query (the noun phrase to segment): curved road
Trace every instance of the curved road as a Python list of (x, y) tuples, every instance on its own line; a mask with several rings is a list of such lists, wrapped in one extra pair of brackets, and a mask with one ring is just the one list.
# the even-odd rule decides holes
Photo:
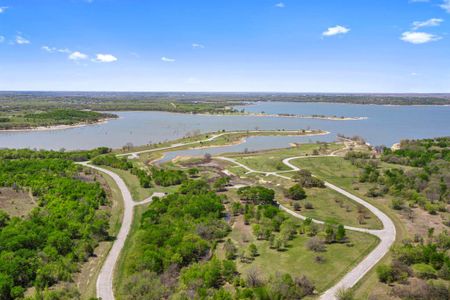
[(104, 262), (97, 279), (96, 288), (97, 297), (106, 300), (114, 300), (113, 285), (113, 279), (114, 269), (120, 255), (120, 253), (123, 248), (127, 237), (130, 231), (133, 218), (134, 206), (150, 203), (154, 197), (160, 197), (164, 195), (163, 193), (155, 193), (148, 198), (140, 202), (133, 201), (131, 194), (124, 181), (115, 173), (109, 170), (83, 162), (81, 165), (100, 171), (110, 176), (115, 181), (121, 192), (124, 204), (124, 210), (121, 227), (115, 241)]
[[(379, 238), (380, 242), (374, 250), (370, 253), (355, 267), (349, 272), (336, 284), (322, 294), (320, 299), (327, 300), (331, 300), (336, 299), (336, 294), (339, 290), (344, 289), (351, 288), (384, 257), (391, 247), (395, 240), (396, 234), (395, 226), (391, 219), (379, 209), (362, 199), (330, 183), (325, 181), (325, 186), (343, 195), (364, 206), (380, 219), (383, 225), (383, 230), (376, 230), (366, 229), (348, 226), (345, 226), (346, 229), (373, 234)], [(254, 170), (243, 164), (231, 158), (223, 157), (216, 157), (216, 158), (234, 163), (248, 171), (247, 173), (255, 173), (264, 174), (267, 176), (272, 175), (290, 180), (292, 178), (278, 174), (281, 172), (266, 172)], [(325, 157), (323, 156), (298, 156), (284, 159), (282, 162), (293, 170), (286, 172), (297, 171), (301, 169), (291, 163), (292, 160), (305, 158), (318, 157)], [(305, 219), (305, 217), (289, 209), (284, 206), (280, 205), (281, 209), (298, 218)], [(323, 224), (323, 221), (313, 220), (314, 222)]]

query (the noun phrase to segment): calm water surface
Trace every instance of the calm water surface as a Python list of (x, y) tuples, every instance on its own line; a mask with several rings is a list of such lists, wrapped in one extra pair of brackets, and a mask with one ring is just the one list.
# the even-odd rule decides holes
[[(363, 136), (370, 143), (376, 145), (390, 145), (402, 139), (409, 138), (420, 138), (450, 135), (450, 106), (385, 106), (319, 103), (304, 103), (262, 102), (249, 105), (244, 107), (246, 111), (252, 112), (281, 113), (291, 113), (308, 115), (315, 114), (361, 117), (368, 117), (368, 120), (352, 121), (334, 121), (306, 119), (267, 117), (221, 116), (203, 116), (162, 112), (118, 112), (120, 118), (101, 125), (93, 125), (63, 130), (23, 132), (0, 132), (0, 148), (77, 149), (88, 149), (100, 146), (120, 147), (130, 142), (135, 145), (139, 145), (176, 139), (196, 130), (204, 132), (227, 130), (282, 129), (300, 129), (307, 128), (327, 130), (331, 132), (330, 136), (304, 139), (300, 138), (299, 142), (322, 140), (334, 140), (337, 133)], [(245, 148), (257, 150), (281, 145), (286, 146), (290, 141), (295, 142), (299, 138), (287, 137), (259, 137), (249, 139), (248, 144), (238, 146)]]

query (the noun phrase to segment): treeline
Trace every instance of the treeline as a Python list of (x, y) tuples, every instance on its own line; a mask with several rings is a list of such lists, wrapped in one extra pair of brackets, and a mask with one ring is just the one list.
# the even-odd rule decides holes
[(31, 287), (35, 287), (38, 293), (62, 281), (71, 281), (73, 273), (78, 270), (80, 262), (86, 261), (100, 241), (105, 240), (108, 236), (109, 216), (98, 208), (107, 203), (105, 193), (99, 184), (87, 182), (75, 179), (80, 167), (75, 165), (72, 161), (56, 158), (46, 158), (42, 159), (28, 158), (28, 153), (24, 152), (26, 158), (4, 159), (0, 160), (0, 186), (29, 190), (37, 200), (38, 204), (25, 218), (10, 217), (4, 212), (0, 213), (0, 299), (12, 299), (21, 298), (26, 290)]
[(92, 150), (78, 151), (64, 151), (42, 150), (18, 149), (0, 149), (0, 160), (23, 159), (63, 159), (70, 160), (78, 162), (87, 161), (97, 156), (109, 153), (112, 149), (105, 147), (100, 147)]
[(84, 110), (64, 109), (51, 109), (47, 111), (34, 111), (31, 113), (27, 111), (14, 111), (1, 117), (3, 120), (0, 124), (0, 129), (26, 129), (41, 126), (66, 125), (70, 125), (86, 123), (87, 124), (97, 122), (102, 119), (111, 118), (117, 118), (117, 115)]
[(42, 107), (59, 108), (63, 106), (80, 109), (102, 109), (106, 110), (117, 107), (121, 110), (131, 110), (135, 109), (148, 110), (153, 106), (158, 107), (163, 106), (167, 107), (172, 103), (181, 104), (186, 103), (191, 105), (209, 103), (218, 105), (222, 107), (236, 105), (248, 102), (261, 101), (307, 102), (349, 103), (358, 104), (397, 105), (450, 105), (450, 96), (446, 94), (313, 94), (291, 93), (210, 93), (142, 92), (103, 93), (87, 92), (5, 92), (0, 94), (0, 104), (16, 109), (26, 106), (36, 108)]
[[(141, 186), (145, 188), (151, 187), (153, 182), (157, 185), (165, 187), (176, 185), (180, 185), (188, 179), (187, 173), (181, 170), (166, 169), (153, 166), (149, 172), (136, 166), (125, 157), (119, 157), (113, 154), (106, 154), (108, 155), (97, 156), (91, 162), (96, 165), (101, 165), (128, 171), (138, 177)], [(195, 177), (199, 170), (191, 169), (187, 171), (191, 173), (190, 175)]]

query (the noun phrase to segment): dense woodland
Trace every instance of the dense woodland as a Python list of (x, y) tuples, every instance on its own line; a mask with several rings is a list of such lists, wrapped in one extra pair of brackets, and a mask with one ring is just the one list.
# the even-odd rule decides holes
[[(0, 212), (0, 299), (4, 300), (20, 298), (30, 286), (36, 288), (38, 298), (57, 299), (47, 288), (61, 282), (71, 281), (74, 272), (78, 270), (80, 263), (86, 261), (100, 241), (108, 238), (109, 215), (99, 207), (107, 204), (106, 194), (98, 183), (81, 181), (78, 175), (80, 166), (75, 165), (70, 159), (80, 159), (80, 154), (57, 154), (51, 151), (41, 151), (34, 153), (27, 150), (16, 151), (12, 150), (2, 150), (0, 164), (0, 186), (29, 191), (37, 201), (37, 206), (25, 218), (11, 217), (5, 212)], [(105, 149), (92, 151), (87, 156), (97, 153)]]

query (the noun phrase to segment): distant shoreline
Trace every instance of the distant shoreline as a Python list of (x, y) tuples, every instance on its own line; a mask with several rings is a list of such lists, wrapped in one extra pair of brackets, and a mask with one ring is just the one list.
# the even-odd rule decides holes
[(111, 120), (116, 118), (104, 118), (94, 122), (83, 122), (70, 125), (62, 125), (40, 126), (34, 127), (18, 128), (4, 129), (0, 129), (0, 133), (3, 132), (26, 132), (47, 131), (61, 130), (84, 127), (91, 125), (100, 125), (108, 123)]
[[(235, 116), (266, 117), (289, 118), (310, 119), (314, 119), (334, 121), (352, 121), (365, 120), (369, 117), (345, 117), (314, 115), (310, 115), (288, 114), (280, 114), (282, 113), (277, 114), (255, 113), (237, 113), (223, 114), (203, 113), (199, 113), (195, 115), (214, 116)], [(193, 114), (195, 113), (190, 113)]]

